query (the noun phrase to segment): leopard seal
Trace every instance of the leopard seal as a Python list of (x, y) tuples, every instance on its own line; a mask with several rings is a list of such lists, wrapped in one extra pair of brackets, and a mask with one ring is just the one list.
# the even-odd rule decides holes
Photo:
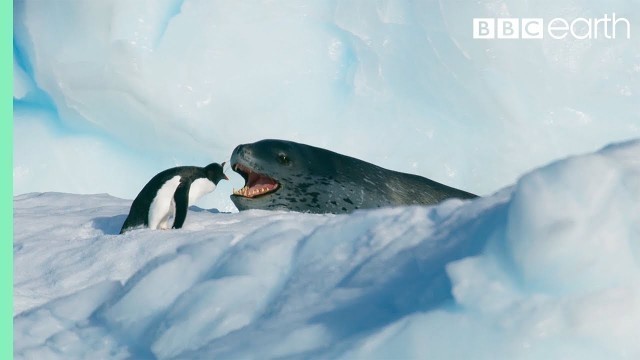
[(285, 140), (266, 139), (254, 143), (238, 145), (233, 151), (230, 162), (232, 169), (244, 178), (245, 186), (231, 195), (231, 200), (240, 211), (252, 209), (275, 210), (284, 210), (313, 213), (348, 213), (360, 209), (413, 205), (432, 205), (449, 198), (468, 199), (478, 197), (468, 192), (456, 189), (420, 176), (389, 170), (358, 159), (321, 148)]

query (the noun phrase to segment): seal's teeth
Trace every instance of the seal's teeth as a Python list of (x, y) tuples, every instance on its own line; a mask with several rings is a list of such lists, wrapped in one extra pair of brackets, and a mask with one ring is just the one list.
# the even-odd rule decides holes
[(240, 189), (233, 189), (234, 194), (246, 197), (252, 197), (266, 193), (267, 193), (279, 187), (277, 185), (272, 187), (268, 185), (264, 185), (261, 187), (256, 187), (252, 188), (248, 186), (245, 186)]

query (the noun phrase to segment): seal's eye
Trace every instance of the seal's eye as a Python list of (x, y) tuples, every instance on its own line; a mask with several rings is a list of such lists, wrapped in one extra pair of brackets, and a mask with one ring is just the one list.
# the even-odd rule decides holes
[(278, 160), (281, 164), (286, 165), (287, 165), (290, 163), (290, 159), (286, 154), (282, 153), (281, 152), (278, 156)]

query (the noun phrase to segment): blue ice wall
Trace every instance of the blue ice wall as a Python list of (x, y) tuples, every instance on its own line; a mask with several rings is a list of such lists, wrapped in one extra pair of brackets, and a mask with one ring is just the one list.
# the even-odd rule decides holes
[[(298, 1), (162, 1), (71, 1), (17, 1), (14, 15), (15, 193), (53, 190), (80, 193), (104, 192), (131, 199), (152, 175), (167, 167), (227, 160), (235, 145), (265, 138), (288, 139), (325, 147), (394, 169), (418, 174), (480, 194), (489, 194), (512, 182), (524, 171), (566, 155), (594, 150), (608, 143), (640, 136), (640, 33), (640, 9), (635, 1), (480, 1), (463, 4), (457, 1), (350, 0), (317, 2)], [(631, 38), (602, 39), (481, 40), (472, 38), (472, 18), (593, 18), (614, 14), (631, 22)], [(232, 186), (240, 187), (240, 177), (235, 177), (207, 200), (211, 206), (233, 209), (227, 198)]]

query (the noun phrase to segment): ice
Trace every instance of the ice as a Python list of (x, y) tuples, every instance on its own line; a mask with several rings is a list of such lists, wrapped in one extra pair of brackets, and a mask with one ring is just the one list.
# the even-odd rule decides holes
[[(104, 281), (95, 284), (72, 295), (60, 298), (51, 302), (45, 307), (32, 311), (26, 316), (19, 317), (14, 320), (14, 351), (17, 357), (44, 359), (93, 356), (115, 358), (125, 358), (128, 353), (123, 349), (118, 347), (116, 343), (104, 329), (88, 328), (75, 332), (75, 322), (84, 322), (104, 300), (123, 288), (118, 281)], [(48, 346), (41, 346), (46, 342)]]
[[(633, 240), (639, 228), (640, 204), (636, 200), (640, 194), (638, 180), (640, 168), (637, 156), (617, 156), (616, 149), (610, 149), (611, 156), (596, 154), (568, 160), (560, 164), (554, 164), (522, 178), (513, 198), (513, 204), (509, 212), (510, 226), (506, 228), (506, 246), (509, 253), (520, 266), (514, 269), (523, 279), (541, 290), (561, 291), (570, 293), (625, 283), (640, 277)], [(567, 191), (568, 185), (573, 191)]]
[(15, 54), (14, 53), (13, 64), (13, 97), (18, 100), (22, 99), (28, 95), (33, 90), (33, 86), (32, 81), (19, 64), (17, 63)]
[(607, 146), (601, 151), (558, 161), (523, 175), (515, 185), (490, 196), (469, 201), (451, 200), (433, 207), (405, 207), (360, 211), (347, 215), (320, 215), (252, 210), (241, 213), (227, 213), (191, 207), (184, 227), (179, 230), (137, 230), (116, 236), (130, 202), (105, 195), (75, 195), (59, 193), (35, 193), (15, 197), (15, 358), (81, 358), (89, 355), (112, 358), (418, 358), (531, 359), (566, 358), (594, 359), (639, 357), (640, 351), (636, 336), (640, 331), (640, 140)]
[[(33, 191), (104, 192), (130, 200), (155, 173), (175, 165), (200, 165), (227, 160), (236, 145), (266, 138), (279, 138), (317, 145), (393, 169), (422, 175), (484, 196), (514, 182), (522, 173), (561, 157), (595, 150), (611, 142), (639, 137), (640, 43), (631, 39), (508, 41), (475, 40), (470, 36), (473, 17), (533, 17), (542, 19), (610, 16), (625, 17), (632, 25), (640, 23), (640, 10), (621, 0), (602, 2), (587, 0), (526, 2), (519, 0), (481, 1), (463, 6), (454, 1), (386, 1), (345, 0), (317, 3), (296, 0), (232, 2), (191, 0), (74, 2), (25, 0), (15, 3), (15, 101), (27, 107), (46, 105), (47, 113), (32, 117), (64, 134), (80, 135), (99, 142), (123, 170), (107, 179), (98, 172), (81, 181), (68, 181), (76, 175), (62, 159), (51, 159), (47, 178), (39, 175), (35, 154), (41, 154), (41, 136), (16, 136), (17, 149), (16, 194)], [(203, 199), (200, 206), (233, 209), (227, 196), (232, 187), (241, 188), (241, 178), (233, 175), (231, 183)], [(73, 166), (89, 165), (99, 160), (88, 156)], [(103, 190), (95, 191), (77, 184), (89, 181)], [(39, 88), (37, 101), (23, 94)], [(74, 157), (74, 150), (66, 148), (63, 157)], [(49, 183), (67, 184), (53, 189)]]
[[(640, 141), (604, 145), (640, 137), (640, 47), (635, 30), (640, 21), (640, 9), (626, 1), (561, 1), (483, 0), (463, 5), (455, 1), (340, 0), (327, 2), (300, 1), (112, 0), (87, 2), (22, 0), (14, 2), (14, 346), (16, 359), (123, 358), (311, 358), (640, 359)], [(153, 175), (169, 167), (226, 161), (236, 145), (266, 138), (279, 138), (320, 146), (396, 170), (418, 174), (484, 196), (472, 201), (451, 200), (435, 206), (382, 209), (337, 216), (257, 211), (237, 212), (227, 196), (243, 182), (235, 173), (189, 212), (182, 230), (153, 231), (144, 229), (117, 236), (132, 199)], [(598, 17), (614, 13), (632, 23), (631, 39), (509, 41), (471, 39), (473, 17), (553, 18)]]

